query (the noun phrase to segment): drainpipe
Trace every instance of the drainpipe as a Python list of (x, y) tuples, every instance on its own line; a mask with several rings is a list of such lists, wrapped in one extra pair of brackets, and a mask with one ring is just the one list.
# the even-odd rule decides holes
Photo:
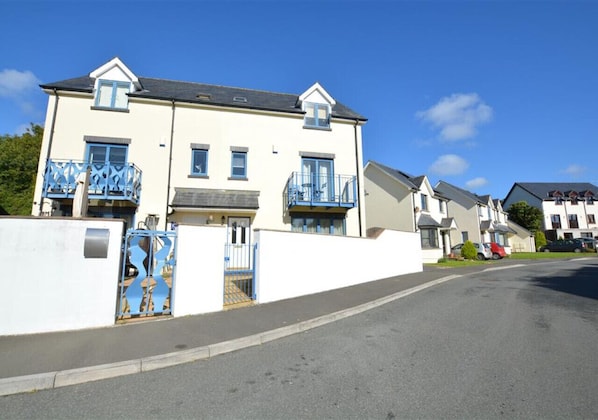
[(411, 195), (412, 204), (411, 208), (413, 212), (414, 232), (416, 233), (419, 231), (417, 223), (417, 219), (416, 202), (415, 198), (417, 190), (412, 190), (412, 197)]
[(361, 167), (359, 155), (358, 140), (357, 129), (359, 121), (358, 119), (355, 120), (354, 131), (355, 150), (356, 172), (356, 176), (358, 200), (358, 214), (359, 232), (359, 236), (362, 237), (362, 218), (361, 214), (362, 208), (362, 204), (360, 194), (360, 179), (359, 175)]
[[(55, 100), (54, 108), (51, 127), (50, 126), (50, 131), (46, 156), (46, 169), (47, 167), (50, 156), (53, 139), (57, 110), (59, 98), (57, 94), (57, 88), (53, 88), (54, 95), (56, 99)], [(43, 208), (43, 193), (44, 192), (40, 191), (41, 197), (40, 195), (39, 210), (39, 215), (41, 215)], [(43, 191), (43, 185), (42, 188)]]
[(172, 153), (173, 145), (174, 132), (175, 110), (175, 100), (173, 99), (171, 100), (172, 106), (171, 129), (170, 138), (170, 147), (169, 152), (168, 171), (167, 186), (166, 203), (164, 222), (164, 230), (167, 230), (168, 223), (169, 205), (170, 195), (171, 179), (172, 157), (173, 151)]

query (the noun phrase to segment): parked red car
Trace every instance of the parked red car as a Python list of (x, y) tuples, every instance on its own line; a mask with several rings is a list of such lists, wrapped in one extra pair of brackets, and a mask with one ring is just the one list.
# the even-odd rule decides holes
[(506, 252), (503, 246), (497, 243), (493, 242), (489, 243), (488, 244), (492, 252), (492, 259), (496, 260), (501, 259), (507, 256)]

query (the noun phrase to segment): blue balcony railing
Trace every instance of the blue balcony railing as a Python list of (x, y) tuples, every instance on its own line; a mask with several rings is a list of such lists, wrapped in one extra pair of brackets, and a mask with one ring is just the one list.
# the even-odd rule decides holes
[(47, 163), (44, 177), (43, 192), (44, 197), (53, 199), (62, 198), (74, 198), (77, 177), (80, 173), (85, 172), (89, 167), (90, 173), (88, 189), (88, 199), (118, 200), (128, 200), (138, 205), (141, 191), (141, 170), (131, 163), (108, 164), (102, 163), (92, 163), (71, 160), (59, 161), (50, 159)]
[(351, 175), (326, 175), (296, 172), (293, 172), (287, 181), (285, 188), (285, 196), (287, 200), (287, 207), (290, 208), (297, 206), (320, 207), (339, 207), (352, 208), (357, 205), (357, 188), (356, 177)]

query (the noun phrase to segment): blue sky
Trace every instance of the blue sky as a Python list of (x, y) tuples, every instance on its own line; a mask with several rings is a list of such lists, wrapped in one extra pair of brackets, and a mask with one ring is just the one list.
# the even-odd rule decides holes
[(86, 0), (60, 1), (0, 0), (2, 35), (0, 46), (0, 134), (19, 134), (31, 122), (43, 124), (47, 98), (37, 85), (85, 75), (117, 55), (138, 76), (181, 80), (299, 94), (318, 81), (336, 99), (369, 119), (363, 130), (364, 163), (371, 159), (415, 175), (427, 175), (433, 184), (440, 179), (479, 194), (503, 199), (514, 182), (598, 182), (598, 1), (343, 1), (339, 0), (281, 1), (100, 1)]

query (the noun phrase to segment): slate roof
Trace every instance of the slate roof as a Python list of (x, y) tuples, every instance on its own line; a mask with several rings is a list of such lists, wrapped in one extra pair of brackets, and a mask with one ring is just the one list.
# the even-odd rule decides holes
[(401, 183), (405, 185), (408, 189), (418, 190), (421, 183), (417, 186), (414, 176), (382, 164), (378, 162), (370, 160), (369, 164), (377, 167)]
[(419, 219), (418, 222), (418, 227), (443, 227), (442, 225), (435, 220), (429, 215), (425, 214), (422, 214)]
[[(130, 98), (144, 98), (160, 100), (221, 106), (269, 111), (303, 114), (299, 101), (299, 95), (279, 93), (241, 88), (153, 78), (139, 77), (138, 79), (142, 89), (138, 91), (129, 93)], [(84, 76), (41, 85), (39, 86), (44, 89), (92, 93), (95, 79), (88, 76)], [(367, 121), (367, 119), (341, 103), (337, 102), (332, 109), (331, 115), (336, 118)]]
[(474, 205), (478, 203), (487, 205), (488, 199), (484, 201), (477, 195), (468, 191), (462, 189), (444, 181), (439, 181), (434, 189), (444, 196), (457, 203), (467, 208), (470, 208)]
[(175, 193), (171, 207), (175, 208), (179, 207), (194, 208), (210, 208), (233, 209), (253, 209), (257, 210), (259, 207), (258, 199), (259, 195), (259, 191), (225, 190), (194, 188), (175, 188)]
[(480, 222), (480, 230), (483, 231), (495, 232), (512, 233), (517, 233), (517, 232), (505, 224), (496, 223), (490, 220), (485, 220)]
[(588, 183), (549, 183), (551, 182), (543, 183), (538, 182), (536, 183), (515, 183), (507, 195), (507, 198), (516, 186), (518, 186), (532, 195), (541, 200), (554, 200), (549, 194), (554, 191), (559, 191), (562, 193), (573, 191), (580, 193), (591, 191), (594, 195), (598, 195), (598, 186)]
[(452, 228), (453, 222), (456, 225), (455, 219), (451, 217), (447, 218), (443, 218), (441, 221), (441, 227), (445, 229), (455, 229), (457, 228)]

